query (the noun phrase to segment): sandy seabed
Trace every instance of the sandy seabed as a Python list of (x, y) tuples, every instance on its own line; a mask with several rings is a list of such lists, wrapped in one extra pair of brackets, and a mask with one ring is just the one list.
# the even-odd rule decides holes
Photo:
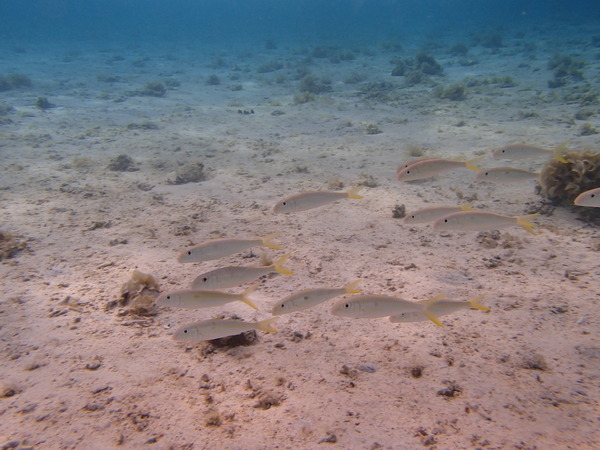
[[(282, 45), (278, 49), (108, 48), (83, 49), (32, 45), (3, 59), (8, 72), (24, 73), (33, 79), (33, 87), (3, 92), (0, 101), (13, 106), (0, 127), (1, 227), (27, 247), (0, 265), (3, 295), (0, 301), (0, 436), (5, 442), (40, 448), (365, 448), (590, 448), (600, 448), (600, 345), (599, 341), (600, 239), (598, 228), (579, 220), (576, 210), (559, 207), (537, 218), (537, 236), (515, 227), (499, 233), (434, 232), (429, 225), (407, 226), (392, 215), (397, 204), (412, 210), (427, 206), (475, 201), (474, 208), (513, 215), (525, 214), (543, 201), (531, 182), (509, 185), (475, 183), (473, 171), (461, 170), (420, 182), (399, 184), (395, 179), (395, 167), (419, 149), (427, 156), (472, 158), (489, 154), (497, 146), (520, 141), (551, 147), (568, 140), (572, 149), (598, 149), (599, 135), (579, 133), (583, 122), (573, 119), (582, 104), (564, 100), (584, 82), (549, 90), (547, 62), (555, 52), (573, 53), (569, 42), (540, 32), (533, 50), (523, 38), (505, 38), (505, 46), (494, 51), (477, 45), (468, 52), (478, 63), (465, 68), (442, 44), (431, 52), (444, 68), (444, 76), (407, 88), (400, 77), (391, 77), (390, 57), (413, 57), (421, 44), (397, 52), (375, 45), (354, 49), (355, 59), (335, 63), (315, 58), (308, 69), (331, 80), (331, 90), (304, 104), (296, 104), (295, 66), (307, 55)], [(458, 301), (482, 295), (491, 312), (465, 311), (443, 317), (445, 328), (427, 322), (392, 324), (386, 319), (349, 319), (330, 315), (331, 302), (277, 319), (275, 334), (260, 333), (256, 344), (207, 352), (204, 344), (186, 346), (171, 339), (172, 331), (183, 323), (234, 314), (248, 321), (267, 319), (275, 301), (300, 289), (341, 286), (360, 278), (363, 292), (401, 296), (414, 302), (443, 294)], [(194, 312), (158, 307), (149, 315), (138, 315), (118, 303), (121, 287), (136, 269), (156, 276), (162, 291), (187, 287), (200, 272), (223, 266), (257, 264), (265, 251), (272, 260), (289, 251), (287, 266), (296, 274), (266, 276), (251, 297), (261, 310), (256, 313), (240, 302)], [(217, 261), (186, 265), (176, 262), (177, 253), (193, 244), (217, 237), (261, 237), (277, 230), (282, 251), (255, 249)], [(304, 190), (352, 187), (363, 183), (362, 200), (347, 200), (302, 213), (276, 216), (270, 209), (281, 197)], [(465, 79), (511, 75), (517, 86), (505, 88), (491, 84), (469, 89), (463, 102), (433, 97), (432, 82), (446, 86)], [(586, 85), (599, 89), (597, 48), (583, 46), (573, 56), (585, 61)], [(172, 82), (163, 98), (130, 94), (155, 80)], [(173, 185), (179, 173), (202, 163), (205, 181)], [(360, 93), (361, 86), (385, 81), (392, 95), (375, 98)], [(110, 161), (123, 154), (134, 160), (133, 171), (109, 171)], [(281, 59), (285, 66), (274, 73), (256, 73), (260, 63)], [(56, 106), (43, 111), (33, 105), (41, 95)], [(538, 171), (543, 161), (528, 160), (517, 166)], [(343, 82), (353, 72), (366, 77), (357, 85)], [(219, 85), (205, 84), (211, 74), (220, 77)], [(486, 158), (480, 166), (503, 165)], [(597, 114), (585, 121), (598, 126)]]

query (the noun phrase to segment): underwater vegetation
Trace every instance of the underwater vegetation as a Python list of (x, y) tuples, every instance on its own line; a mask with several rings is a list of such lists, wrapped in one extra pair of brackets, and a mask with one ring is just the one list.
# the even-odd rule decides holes
[(461, 84), (454, 84), (444, 88), (445, 87), (440, 86), (434, 88), (433, 93), (434, 97), (448, 100), (457, 101), (465, 100), (467, 91), (465, 85)]
[(564, 86), (571, 82), (583, 81), (584, 75), (581, 70), (585, 64), (583, 61), (579, 61), (567, 55), (555, 54), (548, 63), (548, 68), (554, 71), (553, 74), (553, 79), (548, 81), (548, 86), (551, 88), (556, 88)]
[(4, 231), (0, 231), (0, 261), (15, 257), (18, 253), (28, 248), (26, 241), (21, 240)]
[(30, 87), (32, 84), (30, 78), (25, 75), (21, 74), (10, 74), (8, 75), (0, 75), (0, 92), (19, 88)]
[(331, 84), (331, 80), (324, 78), (320, 78), (312, 74), (308, 74), (301, 79), (299, 83), (298, 88), (301, 93), (307, 92), (313, 94), (318, 94), (331, 91), (332, 89)]
[(405, 85), (412, 86), (421, 83), (427, 80), (429, 76), (443, 75), (443, 69), (440, 64), (436, 61), (434, 57), (424, 52), (420, 52), (414, 58), (404, 59), (395, 59), (391, 62), (396, 66), (392, 69), (391, 76), (405, 76)]
[(267, 62), (266, 62), (257, 67), (257, 72), (260, 73), (267, 73), (276, 71), (284, 68), (284, 64), (277, 60), (272, 60)]
[(36, 100), (35, 105), (38, 109), (45, 110), (47, 110), (52, 108), (56, 106), (57, 105), (52, 104), (46, 97), (38, 97)]
[(206, 79), (206, 84), (210, 86), (220, 85), (220, 79), (217, 75), (213, 74), (210, 74)]
[(563, 154), (564, 162), (556, 158), (551, 159), (543, 168), (540, 175), (540, 193), (555, 204), (564, 205), (573, 205), (573, 200), (581, 193), (594, 188), (600, 187), (600, 153), (589, 150), (581, 152), (570, 152)]
[(153, 81), (149, 82), (141, 89), (136, 90), (130, 93), (131, 95), (140, 96), (163, 97), (166, 93), (167, 89), (163, 83), (159, 81)]

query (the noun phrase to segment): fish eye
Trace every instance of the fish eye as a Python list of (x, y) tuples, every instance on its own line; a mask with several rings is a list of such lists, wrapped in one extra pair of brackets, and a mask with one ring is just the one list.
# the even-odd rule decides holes
[(594, 198), (595, 196), (595, 194), (591, 194), (590, 197), (590, 198)]
[(447, 223), (448, 223), (448, 219), (444, 219), (444, 222)]
[(280, 304), (281, 308), (285, 308), (285, 304), (281, 304), (281, 306)]
[(407, 170), (406, 173), (409, 174), (410, 174), (410, 170)]
[(183, 331), (185, 335), (186, 334), (188, 333), (188, 329), (184, 329)]
[(203, 282), (207, 282), (208, 280), (207, 276), (206, 278), (205, 276), (203, 279)]
[(171, 299), (171, 296), (167, 295), (169, 296), (166, 296), (166, 299), (169, 300)]
[(414, 218), (417, 216), (413, 215), (410, 217), (414, 219)]
[(189, 251), (186, 253), (190, 256), (193, 254), (191, 253), (193, 252)]
[(489, 172), (485, 172), (486, 177), (488, 174), (489, 176)]
[(287, 205), (287, 202), (283, 201), (285, 202), (282, 202), (282, 205), (285, 206)]
[(349, 308), (350, 306), (350, 304), (349, 303), (345, 303), (344, 306), (345, 308)]

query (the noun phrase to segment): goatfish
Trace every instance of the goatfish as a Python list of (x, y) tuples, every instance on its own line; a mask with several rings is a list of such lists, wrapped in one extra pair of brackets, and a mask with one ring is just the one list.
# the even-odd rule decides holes
[[(449, 314), (465, 309), (475, 309), (485, 311), (491, 310), (478, 302), (486, 296), (482, 295), (467, 301), (458, 301), (444, 300), (445, 295), (441, 295), (418, 303), (425, 305), (424, 308), (437, 317)], [(430, 320), (423, 313), (422, 311), (413, 311), (411, 312), (405, 312), (394, 316), (390, 316), (390, 321), (395, 323), (402, 322), (416, 322)]]
[(278, 214), (281, 213), (292, 213), (316, 208), (345, 198), (358, 199), (363, 199), (357, 193), (363, 186), (357, 186), (345, 192), (331, 191), (310, 191), (302, 192), (292, 195), (281, 200), (273, 207), (273, 212)]
[(426, 223), (431, 222), (439, 218), (444, 217), (454, 212), (465, 211), (474, 211), (469, 207), (475, 203), (474, 201), (460, 206), (448, 206), (428, 207), (409, 213), (403, 220), (404, 224)]
[(537, 179), (541, 173), (537, 172), (532, 172), (522, 169), (507, 167), (494, 167), (496, 168), (484, 169), (476, 175), (476, 181), (486, 181), (500, 183), (509, 183)]
[(241, 301), (255, 310), (259, 310), (247, 297), (256, 289), (257, 284), (250, 287), (240, 294), (234, 294), (213, 290), (206, 290), (190, 289), (178, 290), (162, 294), (155, 300), (157, 304), (169, 307), (188, 309), (192, 309), (219, 306), (236, 301)]
[(358, 295), (348, 299), (344, 299), (335, 304), (330, 312), (334, 315), (346, 317), (359, 318), (376, 318), (397, 315), (406, 312), (419, 312), (438, 325), (443, 326), (434, 314), (427, 310), (423, 304), (412, 302), (396, 297), (381, 295)]
[(356, 289), (357, 285), (361, 282), (357, 280), (341, 288), (320, 288), (303, 290), (288, 296), (278, 302), (273, 306), (272, 315), (278, 315), (301, 311), (317, 305), (330, 299), (345, 294), (354, 294), (362, 292)]
[(233, 287), (253, 281), (264, 275), (271, 273), (293, 274), (294, 272), (283, 267), (283, 265), (289, 256), (288, 253), (279, 259), (273, 264), (266, 266), (259, 267), (237, 266), (230, 266), (217, 269), (204, 273), (195, 278), (192, 284), (192, 289), (216, 289)]
[(231, 320), (215, 319), (198, 322), (180, 327), (174, 333), (173, 338), (178, 341), (190, 343), (195, 343), (206, 340), (216, 339), (239, 334), (247, 331), (258, 330), (273, 333), (277, 331), (270, 324), (275, 318), (271, 318), (266, 320), (254, 323), (237, 320)]
[(279, 250), (281, 248), (271, 241), (277, 237), (279, 233), (275, 232), (261, 239), (217, 239), (209, 240), (183, 251), (178, 257), (178, 262), (183, 263), (192, 263), (213, 260), (238, 253), (247, 249), (258, 246), (262, 246), (273, 249)]
[(457, 231), (480, 231), (493, 230), (517, 225), (522, 227), (531, 234), (537, 234), (532, 228), (536, 225), (529, 221), (534, 217), (540, 214), (534, 214), (518, 216), (507, 216), (495, 213), (478, 211), (460, 211), (438, 219), (433, 222), (433, 229), (440, 231), (454, 230)]
[(574, 205), (580, 206), (593, 207), (600, 207), (600, 187), (593, 189), (589, 190), (582, 193), (577, 196), (574, 201)]
[(402, 168), (397, 171), (397, 177), (399, 181), (404, 182), (425, 179), (460, 168), (465, 168), (476, 171), (480, 171), (480, 169), (471, 164), (483, 158), (483, 156), (466, 161), (462, 161), (449, 159), (443, 159), (439, 158), (435, 159), (427, 159), (421, 160)]
[(562, 157), (562, 153), (566, 148), (568, 141), (560, 145), (554, 149), (552, 149), (521, 143), (508, 145), (495, 149), (492, 153), (493, 159), (523, 160), (524, 159), (540, 157), (553, 157), (564, 163), (568, 162)]

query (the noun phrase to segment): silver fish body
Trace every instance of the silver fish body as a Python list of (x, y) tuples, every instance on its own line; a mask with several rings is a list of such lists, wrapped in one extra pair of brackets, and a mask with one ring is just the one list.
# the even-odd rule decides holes
[(176, 330), (173, 336), (174, 339), (181, 342), (194, 343), (200, 342), (206, 340), (210, 340), (239, 334), (247, 331), (258, 330), (270, 332), (276, 332), (269, 323), (276, 319), (272, 318), (259, 322), (246, 322), (238, 320), (231, 320), (213, 319), (182, 326)]

